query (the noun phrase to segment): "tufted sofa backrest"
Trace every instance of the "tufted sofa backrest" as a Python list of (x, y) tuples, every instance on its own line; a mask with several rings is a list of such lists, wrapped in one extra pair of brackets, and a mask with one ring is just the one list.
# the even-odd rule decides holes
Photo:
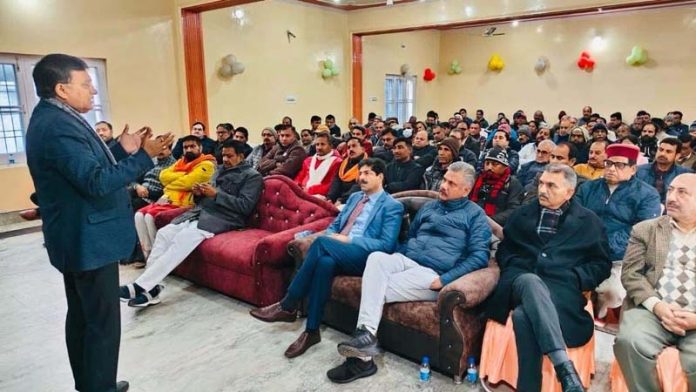
[(337, 215), (338, 211), (333, 204), (319, 199), (306, 193), (295, 183), (284, 176), (275, 175), (264, 178), (264, 189), (255, 210), (249, 220), (249, 226), (272, 232), (281, 232), (326, 217), (332, 217)]

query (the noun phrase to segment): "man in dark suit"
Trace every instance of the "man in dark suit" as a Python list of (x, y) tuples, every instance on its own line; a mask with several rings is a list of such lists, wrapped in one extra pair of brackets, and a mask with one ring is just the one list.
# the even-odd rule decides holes
[(582, 292), (592, 290), (609, 276), (611, 267), (607, 237), (601, 219), (572, 199), (576, 183), (576, 175), (572, 168), (559, 164), (549, 164), (539, 179), (538, 201), (520, 207), (508, 220), (504, 229), (504, 236), (496, 255), (501, 271), (499, 283), (486, 305), (489, 318), (504, 324), (511, 310), (518, 355), (518, 373), (517, 388), (521, 391), (541, 391), (542, 360), (544, 353), (550, 357), (564, 392), (580, 392), (584, 389), (573, 363), (569, 360), (566, 348), (582, 346), (590, 340), (594, 331), (593, 317), (584, 310), (587, 301)]
[(118, 297), (118, 260), (126, 258), (132, 251), (135, 241), (135, 233), (127, 186), (153, 166), (152, 158), (173, 141), (171, 134), (157, 140), (150, 139), (151, 131), (145, 127), (133, 135), (125, 131), (111, 150), (80, 114), (90, 112), (93, 106), (92, 98), (96, 93), (84, 62), (78, 58), (61, 54), (52, 54), (44, 57), (35, 66), (33, 75), (36, 91), (41, 100), (34, 110), (27, 131), (27, 160), (42, 212), (44, 237), (51, 264), (63, 273), (68, 307), (66, 322), (66, 341), (76, 389), (80, 391), (126, 391), (129, 383), (122, 381), (117, 384), (116, 378), (120, 340), (120, 313)]
[(325, 234), (317, 238), (310, 247), (303, 263), (289, 287), (286, 296), (279, 302), (265, 307), (252, 310), (251, 315), (263, 321), (270, 322), (282, 321), (295, 322), (300, 301), (304, 298), (308, 297), (308, 316), (305, 330), (296, 341), (289, 346), (285, 353), (286, 357), (291, 358), (301, 355), (311, 346), (320, 342), (319, 328), (323, 315), (324, 306), (330, 295), (333, 278), (337, 275), (361, 276), (365, 268), (368, 255), (373, 252), (379, 251), (391, 253), (395, 250), (403, 214), (403, 205), (395, 200), (383, 190), (383, 185), (385, 166), (384, 162), (376, 158), (368, 158), (359, 163), (358, 182), (362, 190), (351, 195), (342, 211), (327, 229)]

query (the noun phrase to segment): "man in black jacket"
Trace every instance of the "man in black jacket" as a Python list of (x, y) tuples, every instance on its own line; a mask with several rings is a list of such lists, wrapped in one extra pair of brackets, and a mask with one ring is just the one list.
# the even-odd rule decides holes
[(517, 388), (521, 391), (541, 391), (542, 359), (544, 354), (549, 356), (564, 391), (580, 392), (584, 390), (574, 365), (568, 358), (566, 347), (580, 347), (591, 339), (594, 329), (593, 317), (584, 308), (587, 302), (582, 292), (592, 290), (609, 276), (611, 267), (607, 237), (601, 219), (572, 199), (576, 183), (576, 174), (569, 166), (557, 164), (549, 164), (539, 179), (539, 201), (520, 207), (510, 218), (504, 228), (504, 236), (496, 255), (501, 272), (497, 287), (487, 302), (487, 317), (504, 324), (511, 310), (518, 355), (518, 373)]
[(385, 173), (385, 184), (384, 189), (390, 194), (408, 190), (420, 189), (419, 187), (424, 169), (417, 163), (411, 159), (412, 147), (410, 140), (402, 137), (397, 139), (394, 143), (393, 152), (394, 160), (387, 165)]
[(121, 286), (120, 295), (122, 301), (128, 301), (128, 305), (134, 307), (143, 307), (158, 304), (161, 290), (160, 282), (175, 268), (203, 241), (217, 234), (245, 227), (246, 220), (256, 206), (263, 188), (263, 180), (260, 174), (245, 161), (246, 145), (236, 140), (228, 139), (223, 143), (223, 164), (218, 169), (212, 180), (212, 184), (204, 183), (194, 185), (193, 192), (197, 200), (196, 206), (177, 217), (168, 225), (159, 230), (149, 257), (147, 269), (133, 284)]
[(521, 205), (524, 195), (524, 188), (516, 178), (512, 175), (509, 166), (507, 151), (496, 147), (488, 150), (483, 166), (483, 170), (479, 175), (469, 196), (470, 200), (476, 203), (484, 210), (487, 215), (500, 225), (504, 225), (513, 212)]
[(422, 130), (415, 133), (413, 137), (412, 156), (414, 161), (424, 168), (430, 167), (433, 163), (437, 156), (437, 149), (428, 142), (428, 131)]

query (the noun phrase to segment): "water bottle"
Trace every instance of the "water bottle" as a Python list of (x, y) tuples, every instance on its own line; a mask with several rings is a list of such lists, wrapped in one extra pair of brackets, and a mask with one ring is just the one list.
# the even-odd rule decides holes
[(8, 161), (9, 165), (12, 165), (16, 163), (15, 157), (14, 154), (9, 154), (9, 158)]
[(477, 385), (478, 381), (478, 370), (476, 365), (475, 358), (474, 356), (469, 356), (468, 359), (467, 375), (466, 378), (467, 382), (470, 386), (474, 386)]
[(423, 356), (420, 369), (420, 381), (423, 382), (428, 382), (430, 381), (431, 373), (429, 361), (429, 357), (427, 356)]
[(314, 233), (312, 230), (306, 230), (299, 232), (294, 235), (294, 239), (297, 240), (304, 238)]

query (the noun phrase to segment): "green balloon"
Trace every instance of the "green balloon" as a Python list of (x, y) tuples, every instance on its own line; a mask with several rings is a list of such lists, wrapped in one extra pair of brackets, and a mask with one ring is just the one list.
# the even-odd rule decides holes
[(457, 66), (459, 65), (459, 61), (455, 59), (455, 60), (452, 61), (452, 65), (456, 67)]
[(331, 69), (326, 68), (322, 70), (322, 76), (324, 79), (329, 78), (332, 76), (332, 72)]
[(331, 69), (331, 72), (332, 76), (337, 76), (339, 73), (338, 69), (334, 67), (334, 68)]
[(325, 59), (327, 60), (324, 60), (324, 68), (330, 69), (334, 67), (333, 61), (329, 59)]

